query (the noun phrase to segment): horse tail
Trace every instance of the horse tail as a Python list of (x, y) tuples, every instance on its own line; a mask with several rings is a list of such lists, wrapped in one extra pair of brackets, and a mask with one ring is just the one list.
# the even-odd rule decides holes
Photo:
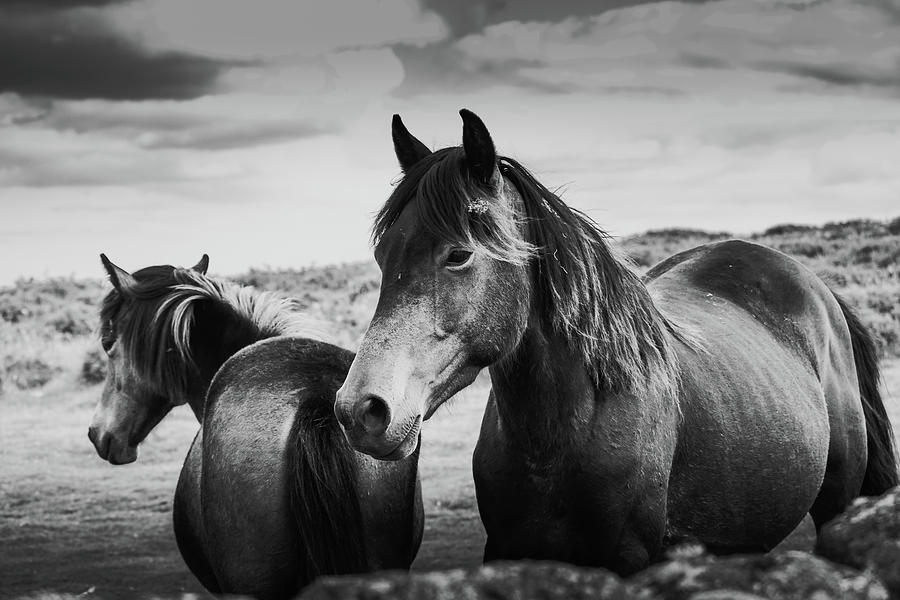
[(893, 431), (879, 389), (880, 374), (876, 349), (870, 333), (855, 314), (841, 297), (832, 292), (841, 309), (849, 328), (858, 380), (861, 400), (865, 418), (868, 449), (868, 460), (860, 495), (867, 496), (876, 496), (899, 484), (898, 470)]
[(290, 434), (288, 453), (290, 504), (300, 542), (301, 553), (306, 559), (301, 575), (303, 585), (322, 575), (336, 575), (358, 573), (368, 570), (364, 528), (358, 493), (357, 472), (352, 450), (336, 422), (332, 407), (301, 391), (299, 404)]

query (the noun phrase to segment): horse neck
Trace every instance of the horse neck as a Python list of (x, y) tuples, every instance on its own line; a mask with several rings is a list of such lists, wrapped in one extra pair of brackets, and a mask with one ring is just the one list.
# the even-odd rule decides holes
[[(636, 280), (629, 283), (636, 300), (609, 309), (624, 311), (617, 315), (618, 320), (633, 323), (627, 335), (643, 336), (643, 347), (661, 349), (652, 366), (650, 357), (643, 353), (645, 371), (635, 373), (632, 381), (609, 380), (608, 374), (633, 372), (633, 363), (626, 366), (615, 353), (606, 352), (589, 360), (564, 333), (556, 332), (540, 308), (532, 307), (528, 325), (519, 343), (509, 355), (490, 368), (492, 387), (501, 425), (510, 442), (534, 457), (563, 454), (566, 445), (576, 443), (580, 436), (589, 435), (604, 402), (641, 402), (659, 407), (667, 401), (678, 402), (674, 395), (677, 363), (670, 353), (674, 340), (663, 319), (657, 312), (643, 286)], [(615, 331), (597, 335), (612, 347), (618, 347)]]
[(207, 390), (214, 376), (225, 362), (238, 351), (266, 337), (250, 320), (228, 307), (213, 304), (206, 302), (197, 307), (191, 335), (191, 352), (197, 368), (193, 380), (189, 383), (188, 402), (198, 419), (202, 422)]
[(597, 393), (588, 370), (577, 355), (560, 336), (548, 336), (539, 326), (530, 326), (513, 352), (490, 368), (492, 389), (503, 431), (507, 434), (509, 441), (524, 452), (539, 455), (558, 454), (558, 450), (570, 440), (562, 432), (569, 434), (577, 433), (578, 425), (597, 398)]

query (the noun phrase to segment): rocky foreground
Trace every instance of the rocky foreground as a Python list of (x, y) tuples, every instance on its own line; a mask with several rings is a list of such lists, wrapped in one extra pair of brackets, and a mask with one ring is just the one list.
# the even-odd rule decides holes
[(722, 600), (781, 599), (850, 600), (900, 600), (900, 490), (900, 486), (877, 498), (859, 498), (845, 513), (824, 527), (818, 537), (815, 554), (793, 550), (777, 550), (767, 554), (713, 557), (694, 547), (675, 550), (668, 559), (625, 580), (603, 569), (590, 569), (549, 562), (517, 562), (495, 563), (475, 569), (413, 574), (402, 572), (386, 572), (368, 576), (321, 578), (299, 597), (303, 600), (483, 600), (627, 599)]

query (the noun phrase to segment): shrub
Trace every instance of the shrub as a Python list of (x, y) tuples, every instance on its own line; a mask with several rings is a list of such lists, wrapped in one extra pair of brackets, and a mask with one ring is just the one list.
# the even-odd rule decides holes
[(68, 309), (63, 309), (48, 319), (48, 324), (57, 332), (70, 335), (88, 335), (93, 331), (93, 327), (84, 316), (74, 314), (72, 310)]
[(884, 356), (888, 355), (895, 356), (900, 356), (900, 323), (896, 320), (887, 315), (881, 314), (870, 313), (861, 315), (862, 320), (874, 339), (879, 356)]
[(886, 225), (882, 222), (866, 219), (857, 219), (841, 222), (830, 222), (825, 224), (822, 228), (823, 233), (827, 239), (842, 239), (853, 236), (879, 237), (885, 235), (887, 231)]
[(790, 254), (797, 255), (809, 258), (814, 258), (825, 254), (825, 249), (821, 244), (808, 241), (797, 241), (795, 242), (787, 242), (779, 245), (779, 249), (783, 252)]
[(893, 235), (900, 235), (900, 216), (890, 221), (886, 227), (888, 232)]
[(26, 390), (41, 387), (53, 379), (53, 377), (62, 370), (57, 366), (52, 366), (41, 359), (37, 358), (15, 360), (9, 364), (6, 369), (8, 378), (15, 386), (21, 390)]
[(659, 261), (654, 260), (653, 254), (647, 249), (629, 249), (627, 253), (632, 262), (639, 267), (649, 268)]
[(85, 356), (81, 369), (79, 380), (86, 385), (94, 385), (102, 382), (106, 379), (107, 361), (105, 355), (100, 349), (91, 349)]
[(780, 224), (766, 229), (762, 234), (762, 236), (781, 236), (802, 233), (817, 232), (818, 228), (810, 225), (788, 224)]

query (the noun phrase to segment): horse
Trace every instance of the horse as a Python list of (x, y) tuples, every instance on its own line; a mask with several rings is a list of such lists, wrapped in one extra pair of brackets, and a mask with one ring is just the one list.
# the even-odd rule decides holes
[(892, 433), (878, 389), (878, 368), (873, 340), (849, 307), (806, 267), (774, 249), (736, 239), (710, 243), (670, 257), (639, 278), (592, 218), (570, 207), (512, 158), (500, 156), (482, 119), (463, 108), (463, 145), (432, 151), (410, 133), (395, 114), (391, 133), (403, 176), (375, 219), (372, 245), (383, 276), (377, 308), (335, 403), (335, 413), (352, 446), (379, 459), (400, 460), (414, 450), (420, 424), (488, 367), (492, 384), (473, 458), (477, 503), (487, 536), (483, 559), (549, 559), (609, 568), (624, 576), (647, 566), (678, 540), (699, 541), (717, 554), (770, 550), (810, 513), (818, 529), (859, 495), (877, 495), (899, 482)]
[(88, 433), (100, 457), (116, 465), (136, 460), (137, 446), (173, 406), (188, 403), (201, 424), (185, 460), (174, 496), (173, 524), (179, 550), (192, 573), (212, 593), (245, 594), (259, 598), (289, 598), (319, 575), (358, 573), (386, 568), (409, 569), (421, 542), (424, 518), (418, 471), (418, 448), (404, 461), (388, 465), (351, 450), (333, 415), (334, 394), (347, 373), (354, 353), (308, 336), (311, 329), (297, 301), (207, 277), (208, 256), (190, 270), (161, 264), (129, 273), (100, 255), (113, 287), (102, 302), (100, 338), (108, 359), (107, 379)]

